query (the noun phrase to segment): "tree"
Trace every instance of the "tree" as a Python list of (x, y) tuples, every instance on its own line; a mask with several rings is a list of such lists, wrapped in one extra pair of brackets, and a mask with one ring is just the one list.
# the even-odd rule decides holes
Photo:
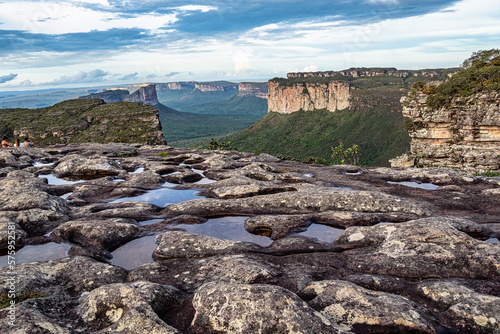
[(500, 49), (491, 49), (489, 50), (480, 50), (476, 52), (473, 52), (472, 56), (464, 61), (461, 67), (466, 69), (472, 67), (472, 66), (481, 67), (485, 66), (487, 64), (491, 64), (496, 66), (500, 65)]

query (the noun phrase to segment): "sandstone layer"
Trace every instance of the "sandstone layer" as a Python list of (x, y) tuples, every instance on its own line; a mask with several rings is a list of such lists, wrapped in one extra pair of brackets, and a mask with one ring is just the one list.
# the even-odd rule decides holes
[(476, 94), (469, 97), (457, 97), (452, 99), (450, 105), (438, 108), (432, 108), (427, 103), (428, 95), (420, 91), (411, 93), (408, 97), (403, 97), (401, 101), (403, 105), (403, 115), (410, 118), (413, 124), (409, 130), (411, 138), (411, 156), (404, 156), (393, 161), (393, 166), (428, 166), (445, 167), (475, 173), (500, 170), (500, 94), (492, 92)]
[(269, 83), (269, 88), (268, 111), (286, 114), (292, 113), (300, 110), (311, 111), (318, 109), (325, 109), (329, 111), (343, 110), (350, 107), (350, 100), (351, 96), (349, 84), (345, 82), (340, 82), (332, 81), (328, 83), (302, 83), (284, 84), (271, 80)]

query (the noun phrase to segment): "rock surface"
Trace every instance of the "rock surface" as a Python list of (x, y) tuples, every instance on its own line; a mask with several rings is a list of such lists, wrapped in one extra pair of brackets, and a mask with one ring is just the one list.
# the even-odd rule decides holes
[[(0, 269), (0, 301), (6, 301), (14, 277), (16, 289), (16, 330), (20, 333), (307, 333), (499, 333), (500, 304), (500, 234), (499, 179), (438, 168), (399, 169), (309, 165), (241, 152), (178, 149), (165, 146), (114, 144), (69, 144), (21, 152), (12, 148), (2, 151), (0, 182), (0, 248), (8, 252), (9, 240), (16, 245), (15, 264), (8, 266), (6, 254)], [(8, 307), (0, 311), (0, 332), (12, 333)], [(51, 260), (36, 261), (49, 254)], [(60, 246), (64, 252), (50, 251)]]

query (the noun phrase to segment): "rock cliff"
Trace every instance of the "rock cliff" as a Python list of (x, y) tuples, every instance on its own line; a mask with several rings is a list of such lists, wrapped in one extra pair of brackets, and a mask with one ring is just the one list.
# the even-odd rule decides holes
[(140, 88), (136, 91), (130, 94), (129, 96), (125, 97), (124, 101), (134, 102), (138, 102), (153, 105), (155, 105), (159, 103), (157, 96), (157, 92), (156, 87), (153, 83), (148, 85)]
[(203, 92), (222, 92), (237, 91), (238, 87), (238, 84), (224, 81), (218, 81), (214, 82), (196, 82), (195, 85), (194, 89)]
[(94, 93), (84, 96), (79, 97), (79, 99), (102, 99), (106, 103), (126, 101), (131, 102), (138, 102), (153, 105), (155, 105), (159, 103), (157, 96), (156, 87), (154, 84), (141, 84), (131, 86), (131, 88), (135, 88), (136, 86), (140, 86), (140, 88), (132, 93), (127, 90), (119, 89), (107, 90), (103, 92), (98, 93)]
[(386, 75), (406, 78), (411, 76), (428, 77), (437, 77), (445, 74), (450, 75), (458, 71), (456, 68), (446, 69), (435, 69), (413, 70), (399, 70), (395, 68), (350, 68), (350, 69), (338, 71), (308, 72), (294, 72), (286, 74), (288, 78), (302, 78), (315, 77), (320, 78), (340, 76), (355, 78), (363, 77), (386, 76)]
[(474, 173), (483, 172), (490, 170), (500, 170), (500, 94), (496, 92), (480, 93), (466, 97), (461, 96), (453, 98), (449, 105), (438, 108), (433, 108), (426, 103), (430, 96), (421, 91), (413, 92), (401, 99), (403, 107), (403, 115), (410, 118), (411, 124), (409, 128), (409, 132), (412, 137), (411, 146), (412, 155), (400, 157), (392, 162), (393, 166), (411, 165), (420, 166), (438, 166), (456, 169)]
[(335, 81), (331, 81), (327, 83), (301, 82), (288, 84), (284, 84), (279, 81), (271, 80), (269, 84), (268, 112), (276, 112), (284, 114), (289, 114), (300, 110), (309, 111), (317, 109), (325, 109), (329, 111), (333, 111), (345, 109), (350, 107), (350, 102), (351, 94), (349, 84), (345, 82)]
[(242, 82), (238, 84), (238, 96), (254, 96), (259, 98), (266, 99), (268, 98), (268, 83), (264, 82), (265, 83), (247, 82)]

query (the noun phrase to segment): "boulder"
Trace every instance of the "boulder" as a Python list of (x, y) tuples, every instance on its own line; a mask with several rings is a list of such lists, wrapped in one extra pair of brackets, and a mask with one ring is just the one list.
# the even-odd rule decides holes
[[(79, 257), (65, 258), (51, 261), (17, 264), (15, 268), (16, 272), (16, 293), (20, 294), (28, 292), (33, 292), (48, 296), (61, 293), (76, 296), (86, 291), (90, 291), (101, 286), (109, 284), (122, 282), (126, 279), (127, 273), (125, 269), (100, 262), (87, 257)], [(0, 269), (0, 293), (7, 293), (9, 290), (9, 280), (12, 276), (8, 267), (4, 267)]]
[(58, 177), (66, 177), (70, 176), (75, 177), (89, 177), (113, 175), (117, 175), (121, 173), (125, 173), (125, 170), (121, 167), (117, 161), (101, 157), (88, 158), (82, 155), (76, 154), (72, 154), (60, 159), (59, 163), (55, 168), (53, 173)]
[(310, 300), (309, 305), (316, 310), (319, 311), (333, 323), (347, 324), (355, 333), (437, 333), (436, 325), (437, 321), (431, 316), (431, 312), (414, 302), (404, 297), (384, 292), (369, 290), (347, 281), (333, 280), (314, 282), (303, 290), (300, 295)]
[(269, 285), (224, 284), (208, 283), (198, 289), (194, 296), (193, 303), (196, 313), (189, 330), (193, 333), (344, 333), (337, 328), (325, 317), (311, 308), (295, 294), (281, 287)]
[[(111, 284), (95, 289), (88, 294), (80, 298), (80, 304), (77, 308), (76, 312), (85, 326), (93, 332), (104, 333), (162, 333), (181, 334), (182, 332), (163, 321), (168, 318), (172, 319), (169, 313), (178, 314), (183, 305), (184, 293), (172, 287), (146, 282), (136, 282), (126, 284)], [(176, 325), (183, 324), (174, 318)]]
[(110, 248), (114, 247), (131, 240), (138, 236), (140, 229), (136, 222), (130, 219), (116, 218), (115, 219), (99, 220), (90, 220), (70, 221), (63, 224), (58, 227), (51, 233), (50, 237), (54, 240), (60, 242), (69, 242), (81, 245), (92, 251), (109, 256), (107, 252)]

